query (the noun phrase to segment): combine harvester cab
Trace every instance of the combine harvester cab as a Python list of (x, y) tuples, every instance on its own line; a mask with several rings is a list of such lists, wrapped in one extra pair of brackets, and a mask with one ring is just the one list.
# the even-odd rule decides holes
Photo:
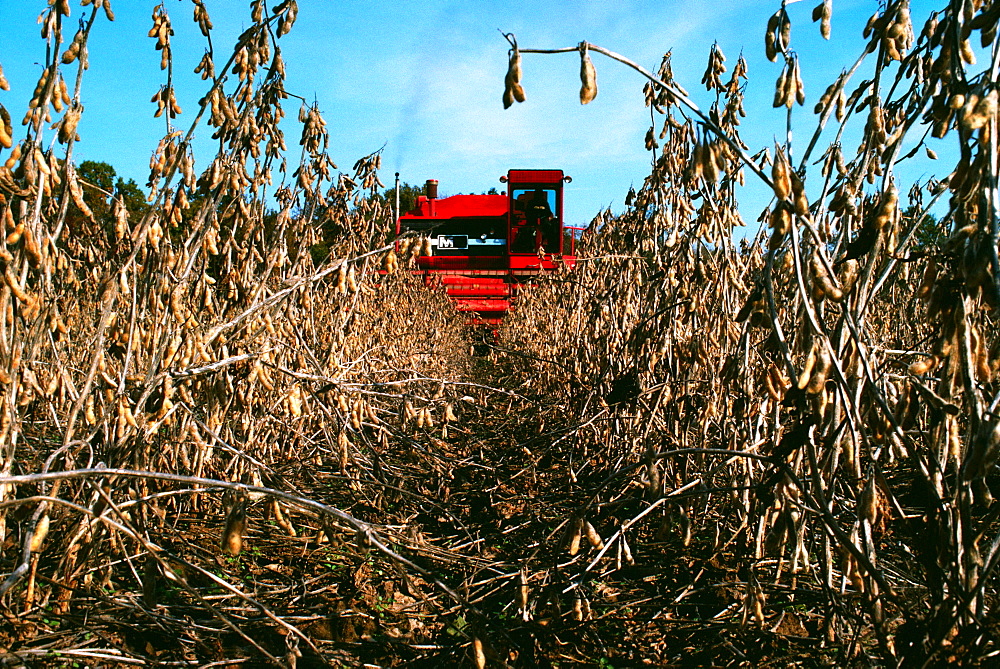
[(576, 264), (574, 228), (565, 228), (563, 220), (563, 185), (572, 180), (560, 170), (510, 170), (500, 181), (507, 184), (507, 194), (459, 195), (438, 199), (436, 180), (427, 180), (425, 195), (418, 197), (416, 208), (398, 218), (397, 235), (413, 231), (427, 240), (416, 259), (417, 271), (422, 274), (427, 285), (442, 285), (458, 310), (468, 314), (470, 324), (496, 327), (513, 304), (520, 286), (541, 274)]

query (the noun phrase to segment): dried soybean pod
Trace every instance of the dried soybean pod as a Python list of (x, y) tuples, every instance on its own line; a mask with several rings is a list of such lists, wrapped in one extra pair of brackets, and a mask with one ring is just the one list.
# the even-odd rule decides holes
[(770, 399), (774, 402), (778, 402), (782, 400), (782, 395), (773, 383), (773, 378), (769, 372), (763, 375), (766, 390)]
[(76, 138), (76, 130), (83, 110), (83, 106), (74, 106), (67, 110), (62, 120), (58, 126), (59, 129), (58, 136), (60, 143), (67, 144)]
[(513, 94), (513, 88), (508, 84), (505, 88), (502, 99), (503, 103), (504, 109), (507, 109), (513, 105), (514, 101)]
[(778, 250), (781, 246), (784, 240), (786, 233), (776, 228), (773, 231), (768, 240), (768, 249), (772, 251)]
[(799, 389), (804, 389), (808, 384), (812, 376), (817, 358), (816, 345), (814, 345), (810, 350), (804, 365), (796, 384)]
[(829, 371), (832, 365), (831, 356), (826, 346), (821, 342), (817, 342), (816, 363), (813, 374), (808, 384), (805, 389), (807, 394), (815, 395), (822, 391), (825, 387)]
[(924, 272), (921, 282), (917, 290), (916, 295), (919, 299), (924, 299), (928, 298), (935, 284), (937, 276), (938, 268), (936, 261), (933, 258), (929, 260)]
[(814, 108), (814, 113), (819, 114), (823, 112), (833, 100), (835, 94), (840, 80), (839, 79), (828, 86)]
[(634, 565), (635, 561), (630, 547), (625, 536), (624, 532), (622, 532), (619, 538), (619, 540), (625, 562), (629, 565)]
[(584, 518), (576, 516), (571, 521), (569, 531), (568, 551), (571, 556), (575, 556), (579, 552), (584, 526)]
[(338, 268), (336, 276), (335, 290), (340, 294), (347, 294), (347, 261), (342, 261)]
[[(797, 104), (804, 105), (805, 99), (804, 83), (802, 79), (799, 60), (797, 57), (793, 60), (792, 81), (789, 88), (794, 88), (794, 99)], [(792, 97), (791, 93), (788, 97), (787, 106), (790, 108), (792, 104)]]
[(959, 49), (962, 60), (969, 65), (976, 65), (976, 60), (974, 52), (968, 39), (960, 40), (960, 49)]
[(21, 302), (29, 302), (31, 298), (29, 294), (24, 289), (20, 284), (18, 280), (14, 275), (9, 265), (5, 269), (4, 277), (14, 296)]
[(475, 665), (478, 669), (484, 669), (487, 665), (487, 660), (482, 641), (477, 637), (473, 637), (473, 653)]
[(512, 85), (512, 95), (514, 100), (522, 104), (526, 99), (526, 95), (520, 83), (517, 82)]
[(786, 202), (779, 202), (769, 217), (769, 227), (781, 238), (791, 230), (791, 210)]
[(398, 267), (398, 256), (391, 248), (383, 260), (383, 269), (388, 273), (394, 273)]
[(522, 72), (520, 52), (515, 48), (510, 55), (508, 74), (513, 82), (518, 83), (521, 81)]
[(521, 73), (521, 57), (519, 52), (516, 47), (511, 50), (508, 69), (505, 79), (505, 89), (503, 100), (505, 109), (509, 108), (515, 101), (520, 102), (524, 102), (526, 98), (524, 91), (520, 83)]
[(855, 259), (849, 259), (842, 262), (840, 266), (837, 270), (837, 276), (843, 291), (846, 293), (851, 291), (858, 276), (858, 261)]
[(809, 202), (802, 179), (799, 176), (794, 170), (790, 170), (791, 184), (792, 188), (793, 202), (795, 212), (798, 216), (805, 217), (809, 216)]
[(272, 498), (270, 511), (275, 522), (278, 526), (286, 532), (289, 536), (296, 537), (297, 534), (292, 524), (284, 515), (281, 509), (279, 501), (275, 498)]
[(13, 129), (10, 115), (4, 106), (0, 104), (0, 146), (9, 149), (13, 143)]
[(409, 257), (411, 248), (414, 240), (409, 238), (405, 238), (398, 241), (398, 256), (405, 259)]
[(984, 342), (984, 337), (977, 329), (974, 324), (970, 324), (970, 333), (972, 341), (972, 353), (975, 372), (977, 380), (983, 383), (990, 383), (992, 380), (992, 371), (989, 362), (988, 352)]
[(787, 61), (776, 82), (775, 91), (772, 107), (776, 108), (785, 106), (788, 101), (788, 85), (790, 73)]
[(791, 384), (785, 379), (775, 363), (771, 363), (767, 371), (766, 377), (769, 387), (773, 387), (775, 394), (771, 397), (777, 401), (781, 401)]
[(748, 296), (740, 310), (734, 318), (734, 322), (741, 323), (747, 320), (759, 300), (760, 300), (762, 291), (758, 288), (755, 288)]
[(857, 512), (859, 517), (867, 521), (871, 524), (875, 524), (877, 513), (877, 507), (876, 502), (877, 500), (874, 480), (868, 482), (858, 499), (858, 505)]
[(24, 223), (18, 223), (10, 232), (7, 236), (6, 243), (7, 241), (7, 246), (17, 246), (18, 243), (24, 235), (25, 228)]
[(351, 265), (348, 271), (346, 279), (347, 285), (349, 292), (354, 293), (358, 293), (359, 287), (356, 278), (356, 273), (354, 265)]
[(35, 527), (30, 541), (29, 548), (30, 552), (35, 553), (39, 551), (49, 531), (50, 523), (50, 516), (45, 512), (38, 521)]
[(786, 157), (782, 146), (776, 144), (776, 152), (772, 167), (772, 173), (773, 189), (776, 197), (780, 200), (787, 200), (792, 191), (792, 183), (790, 174), (791, 170)]
[(779, 25), (779, 13), (774, 14), (769, 18), (765, 35), (765, 54), (769, 61), (776, 62), (778, 53), (777, 46), (777, 32)]
[(581, 42), (579, 47), (581, 58), (581, 66), (580, 75), (582, 84), (580, 91), (580, 100), (581, 104), (587, 104), (597, 97), (598, 90), (596, 76), (596, 70), (589, 55), (588, 46), (587, 42)]
[(588, 520), (585, 523), (585, 532), (588, 540), (591, 544), (593, 546), (599, 550), (603, 550), (604, 546), (603, 540), (592, 524)]
[(239, 555), (242, 550), (243, 544), (243, 536), (246, 529), (246, 499), (241, 496), (234, 503), (228, 514), (225, 528), (223, 533), (222, 542), (222, 548), (228, 554), (234, 556)]
[(32, 268), (38, 268), (42, 262), (42, 256), (41, 249), (36, 240), (30, 228), (26, 228), (24, 235), (24, 244), (23, 248), (25, 256)]
[(835, 302), (839, 302), (843, 299), (844, 295), (842, 290), (836, 286), (829, 276), (818, 254), (816, 252), (811, 259), (811, 265), (817, 284), (825, 297)]

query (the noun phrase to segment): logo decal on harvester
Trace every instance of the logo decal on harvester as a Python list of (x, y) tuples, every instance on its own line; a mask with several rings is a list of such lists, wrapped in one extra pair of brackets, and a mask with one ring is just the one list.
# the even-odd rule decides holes
[(437, 237), (437, 246), (439, 250), (444, 249), (464, 249), (468, 248), (468, 235), (442, 235)]

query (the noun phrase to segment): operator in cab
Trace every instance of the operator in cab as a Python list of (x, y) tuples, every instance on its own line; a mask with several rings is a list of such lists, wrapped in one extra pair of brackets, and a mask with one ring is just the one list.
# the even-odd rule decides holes
[(557, 221), (551, 210), (546, 192), (542, 189), (536, 189), (531, 199), (525, 208), (525, 225), (518, 231), (515, 252), (528, 253), (535, 251), (536, 243), (536, 233), (541, 230), (542, 236), (542, 243), (546, 250), (550, 251), (553, 244), (558, 251), (558, 226)]

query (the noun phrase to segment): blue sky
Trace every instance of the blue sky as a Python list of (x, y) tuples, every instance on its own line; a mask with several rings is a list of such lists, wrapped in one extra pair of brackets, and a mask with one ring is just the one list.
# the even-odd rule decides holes
[[(389, 185), (396, 170), (410, 184), (437, 178), (443, 194), (486, 191), (510, 168), (561, 168), (574, 178), (565, 198), (568, 223), (585, 224), (604, 206), (620, 213), (629, 185), (639, 186), (649, 170), (649, 155), (642, 144), (650, 116), (642, 98), (643, 78), (624, 66), (594, 54), (600, 93), (591, 105), (579, 105), (578, 55), (523, 55), (525, 102), (504, 111), (501, 101), (508, 46), (498, 30), (515, 33), (522, 48), (568, 47), (584, 39), (622, 54), (655, 71), (664, 52), (672, 49), (675, 76), (704, 109), (711, 101), (700, 82), (711, 43), (718, 42), (731, 66), (742, 50), (750, 66), (743, 136), (753, 153), (784, 133), (784, 110), (771, 109), (774, 83), (782, 67), (763, 58), (763, 36), (767, 19), (781, 4), (777, 1), (639, 0), (501, 3), (476, 1), (408, 2), (301, 0), (295, 29), (279, 41), (286, 64), (288, 90), (318, 103), (330, 130), (331, 156), (346, 171), (358, 157), (384, 147), (382, 180)], [(82, 99), (85, 108), (74, 157), (109, 162), (124, 176), (147, 182), (149, 156), (167, 127), (149, 100), (165, 79), (153, 39), (147, 37), (154, 2), (114, 0), (115, 23), (100, 18), (92, 33), (90, 67), (83, 80)], [(808, 102), (795, 116), (796, 140), (804, 146), (816, 122), (811, 109), (828, 84), (862, 52), (861, 30), (878, 3), (858, 0), (834, 0), (833, 39), (826, 43), (809, 17), (817, 0), (788, 4), (793, 23), (792, 43), (801, 57)], [(36, 20), (46, 0), (0, 0), (0, 62), (12, 87), (0, 97), (17, 123), (38, 77), (45, 52)], [(204, 51), (204, 41), (192, 20), (193, 5), (187, 0), (164, 0), (174, 26), (175, 77), (183, 113), (175, 123), (186, 130), (207, 87), (193, 71)], [(208, 0), (218, 64), (223, 63), (238, 35), (249, 23), (249, 1)], [(752, 224), (769, 197), (749, 176), (742, 217)], [(209, 129), (199, 132), (196, 157), (203, 168), (213, 155)], [(913, 0), (914, 29), (918, 32), (936, 3)], [(906, 177), (927, 177), (938, 165), (924, 159), (906, 168)], [(73, 28), (85, 10), (71, 0)], [(289, 99), (286, 121), (293, 122), (299, 104)], [(286, 134), (298, 137), (290, 122)]]

